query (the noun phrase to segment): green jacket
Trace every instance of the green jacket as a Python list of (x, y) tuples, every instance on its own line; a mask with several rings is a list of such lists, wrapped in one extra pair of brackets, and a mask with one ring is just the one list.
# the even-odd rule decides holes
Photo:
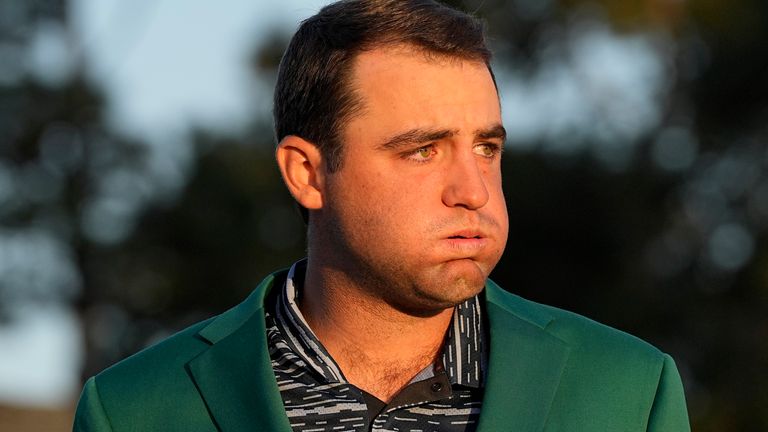
[[(490, 353), (486, 387), (479, 428), (482, 432), (585, 431), (662, 431), (667, 432), (690, 431), (681, 380), (672, 359), (652, 346), (634, 337), (572, 313), (528, 301), (505, 291), (489, 280), (485, 292), (487, 314), (490, 325)], [(78, 407), (74, 427), (74, 431), (226, 431), (291, 431), (272, 369), (267, 347), (263, 304), (265, 296), (276, 282), (283, 283), (285, 272), (268, 276), (245, 301), (219, 316), (195, 325), (111, 367), (86, 382)]]

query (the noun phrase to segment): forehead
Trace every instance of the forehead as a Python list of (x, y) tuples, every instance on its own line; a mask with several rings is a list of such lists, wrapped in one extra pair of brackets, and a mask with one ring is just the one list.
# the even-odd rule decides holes
[(364, 51), (356, 57), (352, 72), (352, 87), (362, 106), (362, 110), (349, 123), (350, 132), (366, 132), (370, 134), (384, 134), (411, 128), (446, 128), (459, 131), (474, 130), (501, 122), (498, 95), (489, 70), (484, 62), (436, 55), (408, 46), (387, 46)]

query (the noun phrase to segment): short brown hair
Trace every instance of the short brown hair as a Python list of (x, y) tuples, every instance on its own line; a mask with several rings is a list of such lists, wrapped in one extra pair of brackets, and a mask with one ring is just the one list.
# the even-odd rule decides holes
[(324, 7), (315, 15), (302, 22), (289, 44), (280, 64), (274, 97), (273, 115), (277, 142), (289, 135), (297, 136), (316, 144), (326, 160), (328, 172), (336, 172), (342, 165), (343, 148), (341, 140), (342, 126), (361, 108), (361, 102), (350, 86), (352, 66), (356, 55), (362, 51), (384, 45), (409, 44), (430, 53), (451, 57), (482, 61), (490, 68), (491, 51), (487, 48), (483, 22), (469, 15), (432, 0), (342, 0)]

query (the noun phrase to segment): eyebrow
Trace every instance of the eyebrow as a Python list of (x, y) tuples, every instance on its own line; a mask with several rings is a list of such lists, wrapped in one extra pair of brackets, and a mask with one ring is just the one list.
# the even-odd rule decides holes
[[(458, 130), (440, 129), (429, 129), (415, 128), (386, 139), (383, 143), (376, 147), (380, 150), (391, 151), (418, 144), (426, 143), (452, 137), (458, 134)], [(486, 139), (490, 139), (497, 138), (503, 141), (506, 139), (506, 130), (502, 125), (497, 124), (487, 128), (483, 128), (476, 130), (474, 134), (475, 138)]]
[(459, 132), (455, 130), (448, 130), (444, 129), (438, 130), (433, 130), (416, 128), (396, 135), (388, 139), (377, 147), (379, 150), (396, 150), (407, 146), (435, 141), (451, 137)]
[(497, 124), (487, 129), (479, 129), (475, 131), (475, 137), (483, 139), (490, 139), (497, 138), (501, 140), (502, 142), (506, 140), (507, 133), (505, 128), (501, 124)]

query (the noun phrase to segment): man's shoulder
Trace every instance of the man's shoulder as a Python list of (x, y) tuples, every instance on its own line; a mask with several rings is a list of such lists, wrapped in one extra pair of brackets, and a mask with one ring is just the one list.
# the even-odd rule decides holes
[[(149, 415), (139, 413), (146, 406), (152, 406), (156, 408), (153, 412), (158, 415), (163, 413), (163, 407), (170, 409), (179, 406), (194, 406), (202, 404), (189, 366), (214, 345), (243, 329), (259, 328), (258, 322), (263, 322), (263, 304), (265, 295), (271, 288), (276, 278), (283, 274), (278, 272), (266, 278), (251, 294), (246, 300), (229, 310), (219, 315), (194, 324), (130, 356), (99, 373), (90, 382), (106, 412), (112, 417), (119, 416), (128, 422), (131, 415)], [(258, 340), (253, 340), (253, 344), (258, 345)], [(201, 405), (201, 411), (205, 411)]]
[(625, 358), (635, 358), (639, 361), (658, 363), (663, 362), (665, 354), (653, 345), (631, 334), (570, 311), (528, 300), (504, 290), (489, 280), (487, 295), (490, 305), (501, 308), (505, 312), (541, 329), (560, 340), (573, 351), (582, 356), (590, 357), (595, 360), (608, 361), (614, 360), (618, 357)]
[[(525, 387), (530, 394), (542, 394), (546, 389), (548, 397), (542, 397), (549, 409), (547, 419), (548, 430), (689, 430), (682, 384), (675, 364), (671, 357), (650, 344), (634, 336), (575, 313), (530, 301), (508, 292), (489, 281), (485, 293), (490, 331), (490, 356), (488, 382), (488, 400), (504, 401), (498, 406), (501, 411), (508, 409), (506, 402), (517, 403), (514, 392), (509, 392), (509, 386)], [(488, 421), (489, 425), (502, 427), (503, 422)], [(533, 404), (526, 409), (535, 409), (537, 405)]]
[[(122, 430), (126, 427), (130, 430), (211, 430), (215, 429), (201, 394), (201, 386), (206, 386), (212, 398), (219, 397), (225, 385), (214, 381), (220, 378), (230, 379), (230, 385), (253, 367), (264, 367), (260, 364), (252, 365), (247, 362), (269, 357), (264, 354), (266, 348), (263, 309), (265, 296), (285, 273), (276, 272), (263, 280), (247, 299), (226, 312), (195, 324), (123, 360), (101, 372), (86, 383), (76, 413), (75, 430)], [(256, 379), (252, 385), (259, 385)]]
[(168, 371), (176, 370), (206, 349), (210, 345), (199, 335), (200, 331), (217, 318), (213, 317), (192, 325), (158, 342), (153, 344), (105, 369), (96, 376), (97, 382), (102, 383), (121, 381), (126, 381), (134, 386), (142, 381), (169, 378)]
[(141, 377), (161, 380), (169, 370), (183, 370), (184, 365), (214, 344), (233, 333), (256, 314), (261, 313), (265, 297), (275, 282), (285, 275), (283, 270), (272, 274), (265, 278), (244, 301), (221, 314), (196, 323), (148, 347), (104, 370), (97, 376), (97, 380), (102, 381), (114, 379), (127, 380)]
[[(211, 318), (193, 325), (113, 365), (92, 378), (89, 383), (98, 396), (99, 404), (114, 425), (142, 422), (149, 424), (161, 424), (163, 417), (177, 411), (178, 405), (190, 406), (201, 405), (194, 386), (189, 377), (186, 364), (211, 346), (199, 336), (199, 332), (215, 319)], [(78, 414), (85, 408), (78, 407)], [(198, 421), (204, 422), (205, 418), (201, 417)]]
[[(210, 420), (202, 414), (206, 411), (184, 366), (210, 346), (199, 336), (199, 332), (215, 319), (211, 318), (193, 325), (109, 367), (88, 381), (78, 404), (74, 430), (103, 430), (97, 424), (108, 422), (111, 426), (107, 430), (117, 430), (126, 425), (136, 425), (137, 429), (162, 429), (172, 431), (181, 429), (168, 423), (175, 422), (181, 425), (204, 425)], [(184, 420), (180, 418), (182, 406), (198, 409), (184, 409)]]
[[(548, 425), (551, 430), (689, 430), (683, 390), (678, 371), (672, 358), (652, 345), (634, 336), (575, 313), (530, 301), (504, 291), (490, 281), (486, 294), (490, 326), (491, 373), (496, 359), (496, 368), (503, 376), (505, 368), (523, 368), (525, 376), (536, 376), (536, 385), (548, 381), (550, 389), (556, 389), (549, 412)], [(493, 382), (489, 377), (489, 386), (496, 385), (496, 392), (503, 395), (512, 380)], [(516, 376), (514, 371), (505, 374)]]

